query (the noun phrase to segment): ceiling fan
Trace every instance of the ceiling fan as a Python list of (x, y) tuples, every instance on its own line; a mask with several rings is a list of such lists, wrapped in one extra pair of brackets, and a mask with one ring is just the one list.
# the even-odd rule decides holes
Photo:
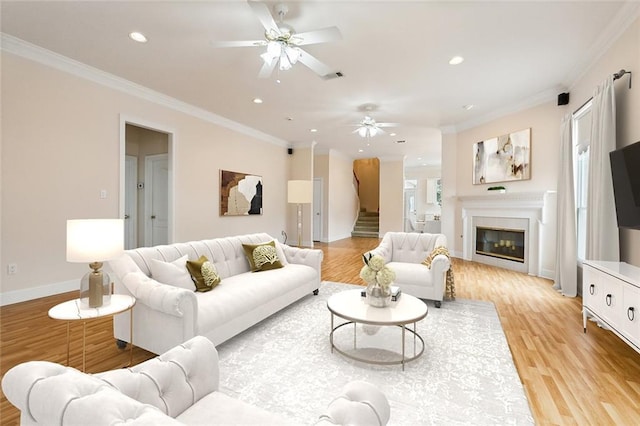
[(374, 120), (371, 116), (367, 115), (359, 122), (358, 127), (353, 133), (358, 133), (361, 137), (366, 138), (374, 137), (379, 134), (386, 133), (383, 129), (385, 127), (396, 127), (399, 125), (396, 123), (379, 123)]
[(300, 47), (308, 45), (341, 40), (342, 36), (339, 29), (335, 26), (297, 34), (292, 27), (284, 23), (284, 18), (288, 12), (288, 7), (282, 3), (273, 6), (279, 20), (277, 24), (266, 4), (250, 0), (247, 2), (265, 29), (265, 40), (227, 41), (211, 42), (216, 47), (259, 47), (266, 46), (266, 51), (259, 56), (265, 61), (259, 73), (259, 78), (268, 78), (278, 64), (280, 70), (288, 70), (298, 62), (304, 64), (321, 77), (326, 76), (332, 72), (330, 68)]

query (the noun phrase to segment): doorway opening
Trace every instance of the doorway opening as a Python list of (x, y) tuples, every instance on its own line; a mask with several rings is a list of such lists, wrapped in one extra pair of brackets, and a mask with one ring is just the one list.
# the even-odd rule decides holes
[(171, 243), (173, 239), (172, 219), (173, 215), (172, 172), (172, 164), (173, 133), (148, 124), (121, 119), (121, 188), (120, 211), (125, 223), (125, 250), (145, 246), (152, 246)]

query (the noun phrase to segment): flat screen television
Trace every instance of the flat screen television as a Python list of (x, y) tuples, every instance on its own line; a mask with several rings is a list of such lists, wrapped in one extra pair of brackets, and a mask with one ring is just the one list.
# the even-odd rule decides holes
[(640, 141), (610, 152), (610, 160), (618, 226), (624, 228), (640, 229)]

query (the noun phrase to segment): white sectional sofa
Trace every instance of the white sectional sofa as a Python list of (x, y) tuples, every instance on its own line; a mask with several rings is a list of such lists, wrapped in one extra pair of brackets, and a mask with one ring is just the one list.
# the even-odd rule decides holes
[(383, 257), (386, 263), (396, 274), (395, 285), (399, 286), (402, 291), (416, 297), (435, 301), (435, 306), (439, 308), (444, 297), (446, 273), (451, 265), (450, 260), (446, 255), (438, 254), (432, 259), (431, 266), (427, 267), (423, 263), (436, 247), (447, 247), (447, 240), (444, 234), (413, 233), (397, 232), (387, 232), (378, 246), (366, 254), (379, 255)]
[[(287, 425), (294, 424), (292, 420), (231, 397), (219, 391), (219, 372), (218, 354), (212, 342), (201, 336), (197, 336), (157, 357), (129, 369), (118, 369), (92, 375), (83, 373), (75, 369), (46, 361), (29, 361), (11, 368), (2, 379), (2, 390), (9, 401), (21, 411), (21, 425), (57, 425), (100, 426), (125, 424), (130, 425)], [(390, 416), (389, 403), (383, 393), (368, 382), (349, 382), (338, 397), (328, 405), (327, 410), (318, 418), (317, 425), (386, 425)]]
[[(137, 299), (133, 311), (133, 344), (154, 353), (159, 354), (197, 335), (203, 335), (217, 345), (234, 336), (306, 295), (317, 293), (321, 280), (321, 265), (323, 254), (321, 250), (292, 247), (276, 242), (276, 250), (284, 268), (252, 272), (242, 244), (258, 244), (275, 240), (266, 233), (253, 234), (128, 250), (119, 258), (108, 263), (115, 276), (115, 293), (132, 295)], [(186, 255), (191, 260), (196, 260), (204, 254), (214, 266), (222, 280), (212, 291), (200, 292), (178, 286), (178, 282), (160, 282), (151, 275), (152, 261), (173, 262)], [(130, 314), (124, 313), (114, 317), (114, 334), (120, 343), (130, 342)]]

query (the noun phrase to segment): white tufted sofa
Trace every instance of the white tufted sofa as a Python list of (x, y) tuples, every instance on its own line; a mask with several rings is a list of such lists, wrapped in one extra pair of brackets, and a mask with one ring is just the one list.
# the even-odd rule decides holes
[(447, 247), (447, 240), (444, 234), (413, 233), (397, 232), (387, 232), (384, 236), (378, 247), (364, 255), (377, 254), (382, 256), (387, 264), (396, 274), (395, 285), (399, 286), (402, 291), (416, 297), (435, 301), (435, 306), (440, 308), (444, 295), (446, 273), (451, 266), (450, 259), (443, 255), (438, 255), (433, 259), (430, 269), (421, 263), (429, 256), (433, 249), (440, 246)]
[[(197, 336), (157, 357), (129, 369), (121, 369), (90, 375), (62, 365), (45, 361), (30, 361), (11, 368), (2, 379), (2, 390), (9, 401), (21, 411), (21, 425), (136, 425), (282, 425), (293, 424), (291, 420), (230, 397), (219, 391), (219, 377), (218, 354), (212, 342), (201, 336)], [(389, 403), (385, 396), (373, 385), (363, 382), (351, 382), (346, 385), (342, 394), (330, 403), (325, 413), (320, 416), (317, 425), (386, 425), (390, 416)]]
[[(242, 244), (257, 244), (275, 240), (266, 233), (245, 235), (127, 250), (120, 258), (110, 261), (109, 265), (115, 276), (115, 293), (134, 295), (136, 303), (133, 309), (133, 343), (157, 355), (197, 335), (203, 335), (218, 345), (301, 298), (313, 292), (317, 294), (320, 284), (323, 253), (319, 250), (291, 247), (277, 242), (277, 251), (285, 267), (267, 271), (251, 272)], [(169, 262), (174, 261), (187, 254), (189, 260), (196, 260), (204, 254), (215, 267), (222, 280), (213, 290), (202, 293), (159, 282), (151, 276), (150, 264), (153, 259)], [(120, 342), (130, 342), (130, 317), (127, 312), (114, 317), (114, 335)]]

